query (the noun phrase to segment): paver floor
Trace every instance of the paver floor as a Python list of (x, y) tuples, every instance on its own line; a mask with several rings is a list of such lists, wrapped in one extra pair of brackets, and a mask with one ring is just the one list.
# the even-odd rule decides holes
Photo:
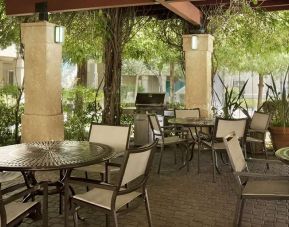
[[(156, 174), (157, 163), (160, 155), (156, 153), (153, 170), (148, 185), (148, 189), (150, 201), (153, 224), (156, 227), (190, 226), (194, 227), (211, 226), (215, 226), (226, 227), (233, 226), (233, 220), (237, 198), (235, 191), (237, 187), (229, 165), (222, 165), (222, 174), (216, 176), (216, 183), (212, 183), (212, 168), (210, 152), (204, 151), (201, 156), (201, 172), (197, 175), (197, 162), (195, 157), (191, 163), (191, 169), (188, 174), (185, 169), (179, 170), (180, 162), (180, 156), (177, 165), (174, 165), (173, 153), (174, 147), (172, 147), (164, 154), (164, 162), (161, 174)], [(242, 226), (250, 226), (254, 227), (263, 226), (289, 226), (289, 205), (288, 201), (271, 201), (251, 200), (246, 202), (243, 215)], [(148, 226), (144, 204), (129, 213), (119, 216), (119, 222), (120, 226), (129, 227), (142, 227)], [(105, 216), (91, 209), (83, 208), (80, 211), (80, 215), (86, 218), (85, 221), (79, 221), (80, 227), (105, 226)], [(58, 215), (58, 195), (49, 196), (49, 227), (59, 227), (63, 226), (63, 215)], [(288, 166), (275, 164), (270, 166), (268, 173), (288, 175)], [(41, 221), (34, 222), (28, 218), (20, 226), (27, 227), (32, 227), (41, 226)], [(48, 177), (55, 178), (57, 173), (39, 173), (39, 177), (45, 179)], [(262, 172), (265, 166), (255, 165), (250, 166), (252, 170)], [(76, 192), (81, 192), (85, 191), (85, 187), (75, 186)], [(72, 217), (69, 223), (73, 226)]]

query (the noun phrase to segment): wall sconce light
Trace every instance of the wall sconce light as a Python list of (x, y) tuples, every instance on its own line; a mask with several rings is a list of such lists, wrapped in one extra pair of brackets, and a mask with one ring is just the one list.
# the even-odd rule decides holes
[(60, 26), (55, 26), (55, 35), (54, 33), (55, 37), (54, 36), (55, 40), (55, 43), (63, 43), (64, 41), (64, 35), (65, 31), (64, 27)]
[(193, 35), (191, 39), (191, 47), (194, 51), (195, 50), (198, 48), (198, 36), (194, 35)]

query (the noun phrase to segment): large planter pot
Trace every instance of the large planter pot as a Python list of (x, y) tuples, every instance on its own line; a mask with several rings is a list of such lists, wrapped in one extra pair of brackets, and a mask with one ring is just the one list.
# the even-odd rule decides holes
[(289, 147), (289, 128), (287, 127), (270, 127), (269, 130), (271, 135), (273, 147), (274, 147), (275, 151), (281, 148), (285, 147)]

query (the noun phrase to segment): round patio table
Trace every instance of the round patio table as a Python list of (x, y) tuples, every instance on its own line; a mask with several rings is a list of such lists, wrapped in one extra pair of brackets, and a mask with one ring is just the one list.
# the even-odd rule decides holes
[(210, 118), (173, 118), (168, 120), (168, 122), (171, 124), (178, 125), (186, 127), (213, 127), (215, 122), (214, 119)]
[(275, 156), (280, 160), (285, 163), (289, 165), (289, 147), (286, 147), (279, 149), (275, 152)]
[[(65, 173), (61, 182), (63, 183), (64, 191), (64, 215), (65, 217), (64, 226), (68, 226), (69, 198), (69, 185), (68, 183), (71, 172), (73, 168), (99, 163), (107, 160), (113, 157), (114, 153), (111, 147), (103, 144), (81, 141), (48, 141), (46, 142), (37, 142), (0, 147), (0, 170), (11, 171), (20, 171), (24, 172), (35, 171), (63, 170)], [(47, 207), (43, 210), (47, 212)], [(48, 219), (46, 222), (46, 227), (48, 224)]]

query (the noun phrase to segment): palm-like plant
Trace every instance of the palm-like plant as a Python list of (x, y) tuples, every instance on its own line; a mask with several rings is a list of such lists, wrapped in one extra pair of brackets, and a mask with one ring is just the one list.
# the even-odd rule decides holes
[(271, 112), (272, 116), (272, 124), (273, 126), (282, 127), (289, 127), (289, 96), (288, 92), (286, 88), (286, 81), (288, 73), (289, 67), (288, 68), (284, 79), (282, 82), (282, 87), (280, 91), (279, 92), (276, 86), (276, 83), (271, 73), (271, 77), (272, 85), (266, 84), (266, 85), (268, 89), (266, 94), (266, 98), (269, 109), (268, 107), (269, 112)]
[[(222, 101), (216, 92), (215, 93), (218, 100), (222, 105), (221, 113), (220, 114), (223, 118), (228, 119), (232, 119), (235, 111), (240, 110), (248, 117), (248, 113), (247, 109), (248, 109), (246, 101), (244, 98), (244, 94), (245, 88), (248, 82), (248, 80), (247, 80), (238, 92), (228, 86), (225, 85), (224, 82), (220, 76), (219, 77), (219, 78), (224, 89), (224, 97)], [(245, 108), (243, 107), (245, 104)]]

